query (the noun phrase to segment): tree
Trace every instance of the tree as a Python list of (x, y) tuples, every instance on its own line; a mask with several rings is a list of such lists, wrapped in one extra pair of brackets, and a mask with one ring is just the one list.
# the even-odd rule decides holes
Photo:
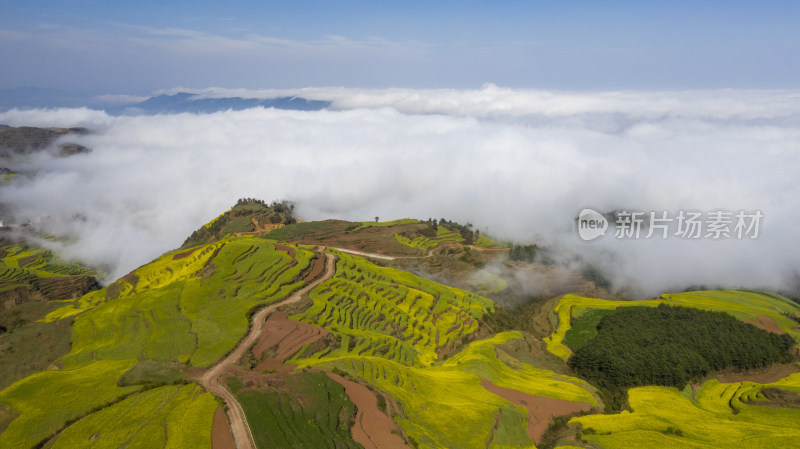
[(379, 220), (379, 216), (376, 216), (374, 217), (375, 219), (376, 224)]

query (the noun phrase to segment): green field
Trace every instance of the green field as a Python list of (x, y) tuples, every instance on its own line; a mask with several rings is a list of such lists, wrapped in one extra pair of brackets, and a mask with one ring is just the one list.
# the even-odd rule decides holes
[(141, 386), (117, 387), (117, 381), (121, 375), (135, 364), (136, 360), (123, 360), (119, 361), (98, 361), (77, 369), (46, 371), (28, 377), (15, 383), (0, 393), (0, 402), (11, 406), (19, 415), (0, 436), (0, 447), (31, 447), (48, 438), (67, 425), (68, 423), (107, 405), (119, 401), (127, 395), (140, 390)]
[(257, 447), (261, 449), (301, 448), (361, 448), (351, 439), (350, 430), (355, 418), (356, 407), (348, 398), (342, 386), (321, 373), (299, 372), (281, 378), (283, 386), (278, 390), (271, 388), (266, 391), (251, 389), (238, 392), (237, 396), (251, 426)]
[(502, 248), (506, 246), (500, 243), (499, 243), (493, 239), (484, 234), (480, 234), (476, 240), (474, 244), (479, 247), (494, 248)]
[(165, 386), (137, 394), (118, 403), (94, 413), (70, 426), (59, 435), (52, 447), (54, 449), (66, 449), (85, 446), (90, 441), (93, 448), (117, 448), (121, 447), (138, 448), (170, 448), (179, 449), (186, 448), (211, 449), (211, 430), (213, 417), (218, 405), (211, 393), (205, 393), (198, 385), (190, 384), (178, 386)]

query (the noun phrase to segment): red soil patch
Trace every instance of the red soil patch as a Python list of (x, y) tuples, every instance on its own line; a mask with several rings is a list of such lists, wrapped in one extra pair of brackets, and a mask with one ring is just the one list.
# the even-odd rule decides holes
[(253, 355), (259, 360), (266, 357), (252, 370), (256, 372), (271, 371), (285, 372), (293, 370), (294, 366), (283, 364), (286, 360), (305, 346), (328, 334), (327, 330), (309, 324), (287, 319), (285, 312), (275, 312), (268, 316), (260, 336), (252, 350)]
[(217, 408), (214, 416), (212, 428), (212, 449), (236, 449), (235, 443), (233, 437), (228, 421), (222, 408)]
[(765, 330), (778, 334), (785, 334), (785, 331), (780, 328), (777, 324), (771, 317), (764, 315), (758, 315), (757, 320), (747, 319), (742, 321), (748, 323)]
[(481, 385), (488, 391), (518, 406), (524, 407), (528, 410), (527, 431), (528, 436), (538, 444), (540, 439), (551, 422), (553, 417), (560, 416), (582, 411), (589, 411), (591, 407), (588, 404), (552, 398), (539, 397), (530, 395), (511, 389), (498, 386), (485, 379), (482, 379)]
[(773, 365), (766, 369), (756, 370), (752, 370), (746, 373), (737, 373), (728, 375), (722, 374), (718, 376), (720, 381), (725, 383), (729, 383), (747, 381), (758, 383), (771, 383), (779, 380), (794, 373), (800, 372), (800, 366), (796, 363), (791, 363), (787, 364), (779, 364)]
[(184, 252), (178, 253), (173, 256), (173, 260), (176, 260), (184, 258), (189, 256), (195, 252), (200, 247), (195, 247), (197, 248), (190, 249)]
[(318, 255), (313, 261), (311, 268), (307, 274), (302, 281), (309, 282), (318, 277), (323, 273), (325, 266), (325, 259), (323, 255)]
[(274, 246), (276, 250), (287, 252), (289, 256), (293, 259), (294, 259), (294, 248), (276, 243)]
[(326, 373), (327, 376), (343, 386), (347, 395), (357, 408), (355, 420), (351, 433), (353, 440), (360, 444), (366, 449), (381, 449), (410, 448), (399, 434), (397, 424), (379, 409), (377, 399), (374, 393), (365, 386), (332, 373)]

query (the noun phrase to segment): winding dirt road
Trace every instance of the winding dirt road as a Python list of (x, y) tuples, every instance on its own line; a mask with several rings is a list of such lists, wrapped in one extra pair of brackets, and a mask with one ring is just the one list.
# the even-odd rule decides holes
[[(221, 379), (227, 369), (237, 364), (250, 346), (257, 341), (261, 333), (267, 316), (277, 308), (284, 305), (299, 301), (302, 295), (333, 276), (335, 270), (334, 255), (325, 252), (325, 270), (323, 275), (284, 300), (266, 307), (262, 309), (253, 316), (251, 329), (247, 336), (241, 340), (234, 350), (227, 356), (205, 373), (200, 380), (201, 384), (206, 390), (223, 399), (226, 406), (229, 420), (237, 449), (257, 449), (243, 409), (234, 396), (222, 383)], [(324, 246), (319, 249), (324, 252)]]
[[(362, 251), (344, 248), (334, 247), (329, 248), (354, 255), (371, 258), (385, 260), (410, 259), (418, 259), (432, 257), (435, 249), (441, 248), (449, 245), (445, 243), (428, 249), (424, 255), (410, 255), (396, 256), (381, 254), (364, 252)], [(480, 247), (473, 245), (462, 245), (462, 246), (480, 251), (495, 251), (497, 252), (506, 251), (506, 248), (494, 248)]]
[(336, 250), (346, 253), (363, 257), (385, 260), (408, 259), (417, 259), (431, 257), (433, 254), (433, 248), (429, 249), (425, 255), (421, 256), (395, 256), (373, 253), (364, 252), (356, 250), (334, 247), (330, 248)]

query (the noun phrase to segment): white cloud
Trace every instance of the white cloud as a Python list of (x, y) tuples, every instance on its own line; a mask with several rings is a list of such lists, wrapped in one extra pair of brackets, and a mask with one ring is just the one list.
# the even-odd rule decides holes
[[(204, 95), (271, 96), (289, 94), (334, 101), (335, 110), (308, 112), (257, 109), (216, 114), (113, 117), (90, 110), (9, 111), (0, 115), (0, 124), (50, 126), (87, 126), (99, 132), (76, 140), (95, 151), (68, 159), (39, 159), (28, 164), (40, 168), (37, 178), (2, 189), (0, 200), (15, 205), (23, 216), (51, 215), (65, 220), (78, 213), (87, 217), (87, 224), (70, 228), (80, 236), (70, 253), (97, 263), (114, 264), (118, 276), (177, 246), (195, 229), (229, 207), (239, 196), (294, 200), (305, 218), (381, 219), (444, 217), (473, 223), (501, 238), (559, 241), (600, 264), (618, 279), (652, 292), (694, 284), (779, 288), (800, 260), (790, 249), (800, 236), (800, 213), (793, 205), (800, 192), (797, 180), (800, 142), (800, 108), (796, 91), (562, 92), (505, 89), (487, 85), (480, 90), (358, 90), (338, 88), (271, 91), (205, 90)], [(584, 206), (605, 210), (626, 208), (655, 209), (761, 209), (765, 216), (761, 237), (753, 241), (657, 241), (619, 242), (609, 238), (587, 245), (575, 237), (571, 219)]]

